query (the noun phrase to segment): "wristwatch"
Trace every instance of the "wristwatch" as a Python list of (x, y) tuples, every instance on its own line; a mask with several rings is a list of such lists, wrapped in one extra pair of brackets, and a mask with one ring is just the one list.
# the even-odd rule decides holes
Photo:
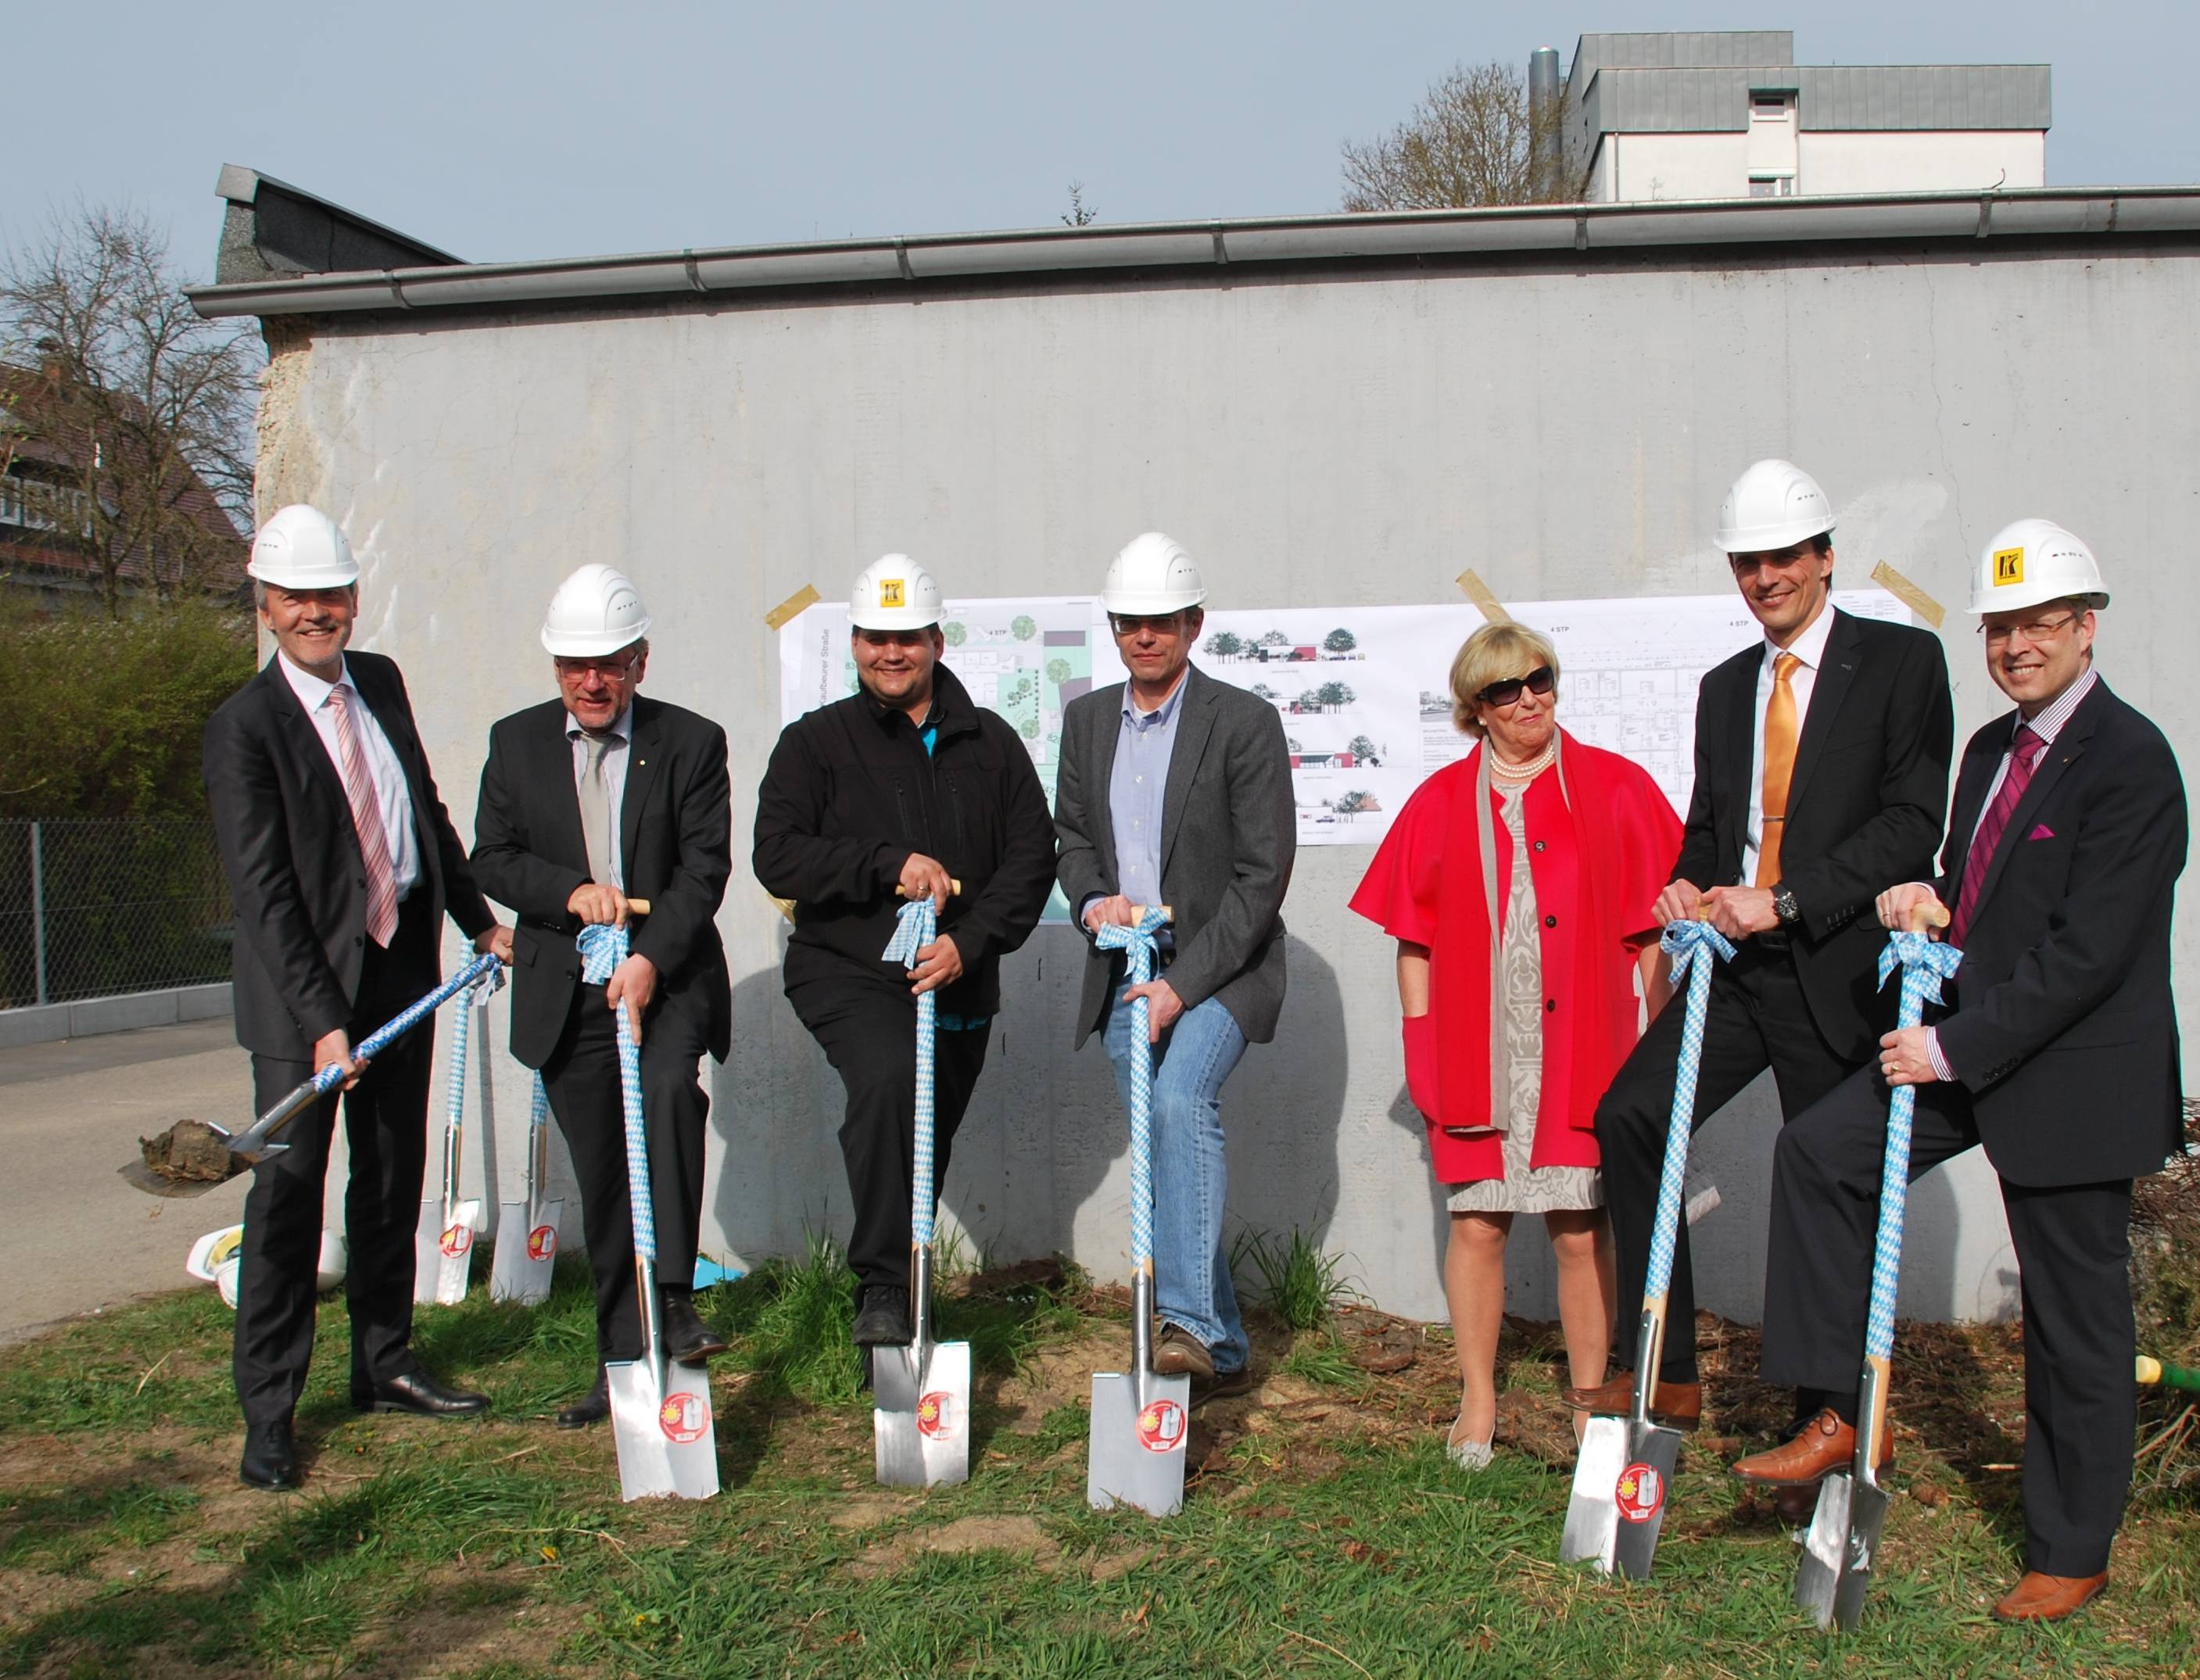
[(1793, 926), (1800, 922), (1800, 910), (1793, 891), (1783, 883), (1776, 883), (1771, 890), (1772, 907), (1780, 922), (1785, 926)]

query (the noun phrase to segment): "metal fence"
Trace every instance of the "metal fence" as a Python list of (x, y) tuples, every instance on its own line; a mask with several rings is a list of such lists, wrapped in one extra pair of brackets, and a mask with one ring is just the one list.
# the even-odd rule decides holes
[(0, 1010), (226, 980), (231, 974), (231, 904), (209, 820), (55, 819), (0, 821)]

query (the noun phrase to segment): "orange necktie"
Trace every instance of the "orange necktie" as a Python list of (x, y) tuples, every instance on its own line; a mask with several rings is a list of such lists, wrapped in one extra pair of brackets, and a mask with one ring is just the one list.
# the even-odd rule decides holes
[(1765, 888), (1781, 881), (1781, 849), (1798, 735), (1797, 710), (1790, 678), (1801, 662), (1799, 656), (1784, 653), (1776, 658), (1773, 689), (1765, 712), (1761, 836), (1754, 885)]

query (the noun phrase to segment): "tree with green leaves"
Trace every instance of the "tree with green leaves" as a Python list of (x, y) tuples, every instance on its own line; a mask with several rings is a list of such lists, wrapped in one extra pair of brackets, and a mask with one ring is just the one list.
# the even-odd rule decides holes
[(1218, 630), (1209, 637), (1203, 645), (1202, 651), (1218, 660), (1236, 659), (1243, 652), (1245, 646), (1241, 637), (1228, 630)]
[(1347, 629), (1338, 628), (1329, 633), (1323, 643), (1325, 650), (1334, 654), (1349, 653), (1357, 647), (1356, 637)]

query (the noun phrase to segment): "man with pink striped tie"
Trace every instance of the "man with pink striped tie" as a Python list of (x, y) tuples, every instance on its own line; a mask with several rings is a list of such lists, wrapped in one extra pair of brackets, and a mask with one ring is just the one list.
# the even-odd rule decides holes
[[(1999, 1175), (2022, 1280), (2027, 1407), (2024, 1469), (2027, 1570), (1994, 1610), (2004, 1621), (2060, 1620), (2102, 1592), (2133, 1467), (2135, 1410), (2128, 1228), (2133, 1179), (2157, 1171), (2179, 1143), (2182, 1106), (2169, 950), (2174, 888), (2186, 857), (2188, 811), (2175, 756), (2157, 726), (2111, 692), (2093, 666), (2097, 614), (2109, 601), (2090, 548), (2059, 525), (2029, 518), (2006, 527), (1985, 546), (1973, 592), (1989, 676), (2017, 708), (1981, 729), (1963, 755), (1940, 880), (1890, 887), (1877, 901), (1881, 922), (1900, 928), (1917, 904), (1954, 903), (1949, 937), (1963, 955), (1943, 1008), (1924, 1025), (1886, 1034), (1878, 1058), (1786, 1127), (1775, 1148), (1771, 1240), (1792, 1261), (1769, 1278), (1762, 1369), (1766, 1379), (1852, 1396), (1860, 1367), (1889, 1090), (1917, 1086), (1910, 1178), (1980, 1144)], [(1818, 1431), (1809, 1445), (1845, 1462), (1854, 1433), (1841, 1425)], [(1761, 1472), (1763, 1455), (1735, 1466), (1745, 1478)]]
[[(350, 1045), (436, 985), (445, 908), (476, 945), (510, 960), (511, 940), (480, 894), (436, 788), (396, 664), (378, 654), (345, 652), (357, 611), (359, 565), (336, 522), (308, 506), (278, 512), (256, 535), (250, 565), (260, 619), (278, 652), (208, 723), (203, 776), (235, 904), (234, 1006), (237, 1039), (252, 1055), (257, 1107), (264, 1109), (325, 1065), (346, 1068), (348, 1296), (352, 1340), (351, 1399), (357, 1408), (462, 1416), (487, 1409), (486, 1397), (446, 1389), (424, 1373), (410, 1348), (416, 1220), (422, 1180), (433, 1034), (416, 1032), (367, 1065), (353, 1061)], [(289, 1123), (286, 1150), (260, 1166), (247, 1198), (233, 1364), (248, 1431), (239, 1474), (251, 1486), (284, 1489), (298, 1480), (291, 1418), (311, 1355), (325, 1168), (336, 1109), (333, 1095)]]

